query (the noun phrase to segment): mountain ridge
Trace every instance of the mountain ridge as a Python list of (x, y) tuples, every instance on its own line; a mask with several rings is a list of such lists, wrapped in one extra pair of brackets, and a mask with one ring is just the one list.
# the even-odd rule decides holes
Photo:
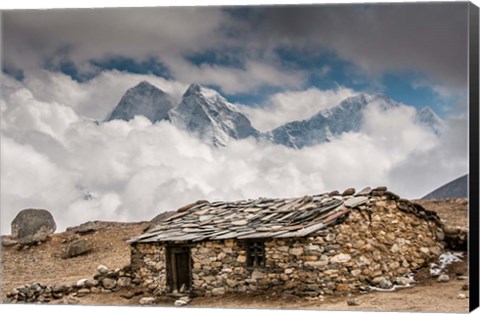
[[(175, 104), (172, 97), (162, 90), (145, 80), (128, 90), (105, 121), (118, 119), (128, 121), (136, 115), (142, 115), (146, 117), (153, 123), (164, 120), (169, 121), (177, 127), (192, 133), (215, 146), (226, 146), (231, 141), (251, 137), (257, 140), (264, 140), (292, 148), (297, 149), (322, 143), (328, 142), (346, 132), (360, 132), (363, 122), (364, 111), (367, 107), (374, 104), (385, 110), (401, 105), (383, 94), (369, 94), (363, 93), (345, 99), (338, 104), (319, 111), (307, 119), (288, 122), (272, 130), (261, 132), (256, 129), (245, 114), (237, 107), (216, 91), (196, 83), (191, 84), (184, 93), (180, 102)], [(438, 135), (442, 132), (443, 122), (430, 107), (425, 107), (416, 112), (416, 122), (430, 129)]]

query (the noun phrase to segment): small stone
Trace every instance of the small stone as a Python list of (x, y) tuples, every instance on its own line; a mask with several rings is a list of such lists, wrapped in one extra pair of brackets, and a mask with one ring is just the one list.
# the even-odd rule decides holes
[(466, 291), (469, 290), (469, 284), (465, 284), (462, 286), (462, 290)]
[(245, 263), (247, 259), (245, 255), (239, 255), (237, 258), (237, 262), (241, 263)]
[(368, 197), (363, 196), (359, 196), (357, 197), (353, 197), (349, 199), (347, 199), (344, 203), (345, 206), (348, 207), (353, 208), (367, 203), (369, 199), (368, 198)]
[(349, 188), (345, 190), (342, 194), (342, 196), (347, 196), (354, 195), (355, 193), (355, 189), (353, 188)]
[(302, 247), (297, 247), (299, 248), (291, 248), (289, 251), (289, 253), (293, 255), (298, 256), (302, 254), (303, 254), (304, 251)]
[(419, 249), (421, 250), (420, 251), (425, 254), (429, 254), (430, 252), (429, 248), (423, 247)]
[(401, 286), (406, 286), (413, 282), (414, 281), (406, 277), (397, 277), (395, 280), (396, 284), (400, 285)]
[(85, 285), (90, 288), (95, 287), (97, 287), (99, 285), (99, 281), (94, 279), (90, 279), (85, 282)]
[(385, 278), (379, 282), (378, 287), (382, 289), (388, 289), (392, 288), (393, 285), (391, 281)]
[(77, 293), (77, 296), (80, 297), (82, 297), (88, 294), (90, 294), (91, 291), (90, 290), (86, 288), (84, 288), (80, 289)]
[(86, 283), (88, 279), (84, 278), (85, 279), (81, 279), (77, 281), (75, 285), (77, 286), (75, 287), (81, 288), (85, 287)]
[(120, 277), (117, 281), (117, 285), (120, 287), (129, 287), (131, 284), (131, 278), (127, 277)]
[(457, 280), (462, 280), (460, 281), (467, 280), (468, 280), (468, 276), (460, 275), (461, 276), (457, 276)]
[(212, 295), (217, 296), (225, 294), (225, 288), (223, 287), (219, 287), (221, 288), (215, 288), (211, 290), (212, 294)]
[(265, 273), (258, 270), (254, 270), (251, 275), (251, 278), (255, 280), (258, 279), (266, 278), (265, 277)]
[(330, 197), (335, 196), (340, 196), (340, 192), (336, 190), (331, 192), (327, 195)]
[(227, 279), (226, 282), (227, 285), (232, 288), (236, 286), (238, 285), (236, 284), (238, 284), (236, 280)]
[(441, 247), (437, 246), (432, 246), (434, 247), (430, 247), (430, 249), (429, 249), (432, 254), (436, 255), (440, 255), (442, 254), (442, 250)]
[(450, 281), (450, 277), (446, 274), (442, 274), (437, 278), (437, 282), (445, 283)]
[(113, 289), (116, 285), (117, 284), (116, 280), (109, 278), (104, 278), (101, 282), (104, 288), (109, 289)]
[(363, 272), (359, 269), (355, 269), (351, 271), (352, 276), (357, 277)]
[(351, 256), (348, 254), (341, 253), (334, 256), (330, 259), (330, 263), (343, 263), (347, 262), (351, 260)]
[(356, 306), (360, 305), (360, 301), (358, 299), (354, 298), (355, 299), (351, 299), (347, 300), (347, 305), (352, 306)]
[(108, 272), (108, 267), (107, 267), (104, 265), (98, 265), (97, 270), (98, 273), (101, 274), (107, 274)]
[(142, 305), (150, 305), (155, 303), (155, 298), (151, 297), (144, 297), (140, 299), (139, 302)]
[(468, 297), (464, 294), (460, 293), (461, 294), (458, 294), (457, 298), (460, 299), (465, 299)]
[(349, 286), (347, 285), (349, 284), (338, 284), (336, 287), (336, 291), (339, 292), (345, 292), (350, 290)]
[(55, 284), (52, 288), (52, 292), (56, 293), (60, 292), (64, 292), (66, 290), (66, 286), (62, 284)]
[(188, 304), (189, 303), (183, 300), (179, 299), (178, 301), (177, 299), (174, 303), (174, 305), (178, 307), (183, 306)]
[(370, 187), (366, 187), (356, 194), (356, 196), (367, 196), (371, 194), (372, 190)]

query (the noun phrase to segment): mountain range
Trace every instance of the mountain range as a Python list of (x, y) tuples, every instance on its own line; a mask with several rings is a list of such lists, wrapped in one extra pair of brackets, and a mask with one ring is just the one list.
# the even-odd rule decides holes
[[(231, 141), (251, 137), (260, 140), (267, 141), (297, 149), (322, 143), (328, 142), (345, 132), (359, 132), (362, 126), (365, 109), (374, 104), (384, 110), (401, 105), (384, 95), (377, 95), (361, 94), (346, 99), (330, 108), (321, 110), (309, 119), (289, 122), (274, 129), (266, 132), (261, 132), (254, 128), (246, 115), (236, 106), (214, 90), (195, 84), (190, 85), (183, 95), (180, 103), (176, 104), (170, 95), (146, 81), (142, 81), (137, 85), (127, 90), (118, 104), (107, 118), (106, 122), (117, 119), (128, 121), (138, 115), (146, 116), (152, 123), (165, 120), (170, 121), (173, 125), (196, 135), (206, 142), (216, 146), (226, 146)], [(439, 134), (443, 126), (443, 122), (430, 108), (426, 107), (416, 113), (416, 122)]]

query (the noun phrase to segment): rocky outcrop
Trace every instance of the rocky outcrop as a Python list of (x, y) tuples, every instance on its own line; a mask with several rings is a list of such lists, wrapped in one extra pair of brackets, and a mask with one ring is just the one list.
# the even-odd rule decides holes
[(11, 223), (11, 231), (12, 239), (18, 242), (18, 243), (26, 245), (41, 242), (46, 240), (50, 234), (54, 233), (56, 229), (56, 224), (53, 217), (50, 212), (44, 209), (25, 209), (20, 211)]

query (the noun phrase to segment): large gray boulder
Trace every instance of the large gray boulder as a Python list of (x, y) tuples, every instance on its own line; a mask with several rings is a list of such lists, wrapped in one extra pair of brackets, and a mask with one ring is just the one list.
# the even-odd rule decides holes
[(46, 240), (49, 235), (55, 232), (56, 228), (56, 224), (53, 217), (50, 212), (44, 209), (25, 209), (20, 211), (11, 223), (11, 233), (12, 239), (16, 240), (18, 243), (27, 245)]

